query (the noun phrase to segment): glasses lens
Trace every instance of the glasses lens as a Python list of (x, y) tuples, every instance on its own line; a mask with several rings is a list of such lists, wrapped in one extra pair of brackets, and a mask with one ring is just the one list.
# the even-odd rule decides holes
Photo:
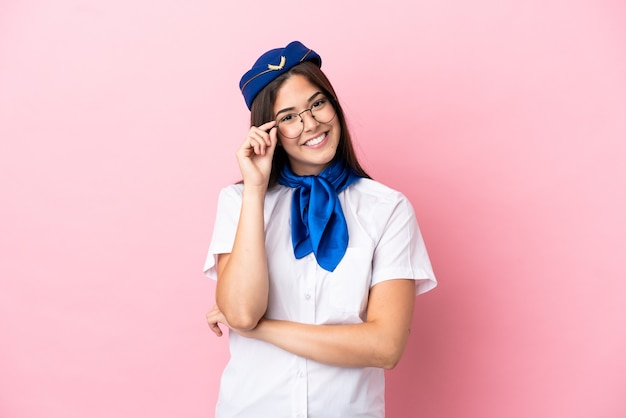
[(282, 135), (288, 138), (295, 138), (299, 136), (303, 130), (303, 123), (301, 117), (297, 113), (293, 113), (284, 116), (279, 120), (278, 125), (279, 130)]
[(304, 129), (304, 122), (302, 118), (302, 114), (310, 111), (313, 118), (320, 123), (328, 123), (332, 121), (336, 114), (333, 104), (325, 97), (315, 101), (312, 106), (299, 114), (293, 113), (281, 117), (278, 123), (278, 129), (283, 136), (287, 138), (295, 138), (301, 135)]
[(332, 104), (327, 98), (323, 98), (316, 101), (311, 108), (311, 114), (318, 122), (323, 123), (329, 123), (334, 118), (335, 114), (334, 106)]

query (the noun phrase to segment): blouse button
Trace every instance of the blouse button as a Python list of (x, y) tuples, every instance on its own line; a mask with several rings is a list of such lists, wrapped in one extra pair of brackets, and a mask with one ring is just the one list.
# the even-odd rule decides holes
[(308, 300), (312, 299), (311, 298), (311, 294), (309, 293), (308, 293), (305, 295), (305, 299)]

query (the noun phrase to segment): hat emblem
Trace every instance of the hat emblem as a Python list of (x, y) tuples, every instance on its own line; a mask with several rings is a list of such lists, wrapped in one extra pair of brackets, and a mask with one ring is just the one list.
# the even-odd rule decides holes
[(278, 70), (282, 70), (284, 68), (286, 61), (286, 60), (285, 56), (281, 56), (280, 62), (278, 65), (274, 65), (270, 64), (267, 65), (269, 70), (274, 70), (274, 71)]

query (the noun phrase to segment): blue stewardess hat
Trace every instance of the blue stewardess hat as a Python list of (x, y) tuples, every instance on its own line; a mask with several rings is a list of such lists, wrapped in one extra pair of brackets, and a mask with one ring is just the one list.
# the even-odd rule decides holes
[(250, 109), (254, 99), (261, 90), (273, 80), (293, 67), (305, 61), (311, 61), (321, 68), (321, 57), (314, 51), (308, 48), (298, 41), (293, 41), (283, 48), (278, 48), (267, 51), (255, 62), (251, 69), (244, 74), (239, 84), (240, 89), (244, 97), (248, 109)]

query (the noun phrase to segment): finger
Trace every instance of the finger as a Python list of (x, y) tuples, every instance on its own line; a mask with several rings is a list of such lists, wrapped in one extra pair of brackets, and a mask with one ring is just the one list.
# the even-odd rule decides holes
[(244, 152), (246, 155), (251, 156), (259, 153), (259, 149), (258, 140), (256, 139), (251, 135), (249, 135), (244, 142), (241, 147), (240, 150)]
[(209, 327), (212, 332), (218, 337), (223, 335), (223, 333), (218, 324), (219, 323), (212, 322), (214, 323), (209, 323)]
[(260, 127), (253, 128), (258, 138), (262, 140), (265, 145), (270, 146), (271, 146), (271, 140), (268, 134), (276, 125), (276, 121), (271, 121), (264, 124), (259, 126)]
[(250, 140), (250, 144), (251, 148), (253, 148), (255, 154), (259, 155), (263, 155), (264, 153), (264, 148), (263, 143), (265, 142), (261, 139), (255, 138), (251, 138)]
[(277, 129), (274, 127), (270, 129), (268, 136), (268, 140), (269, 142), (264, 152), (271, 157), (273, 157), (277, 143), (278, 140), (277, 135)]
[(219, 326), (219, 322), (215, 316), (217, 312), (217, 310), (215, 306), (211, 311), (206, 314), (207, 323), (208, 323), (210, 329), (214, 334), (218, 336), (222, 336), (224, 334)]
[(267, 147), (271, 146), (271, 140), (267, 132), (259, 130), (260, 129), (256, 128), (249, 133), (249, 138), (250, 144), (254, 149), (256, 154), (264, 155)]
[(261, 130), (265, 132), (267, 132), (273, 127), (276, 125), (276, 121), (274, 120), (267, 122), (257, 127)]
[(223, 333), (218, 324), (219, 323), (215, 323), (211, 325), (210, 324), (210, 328), (216, 336), (220, 337), (224, 334)]
[(278, 141), (278, 132), (277, 134), (278, 129), (276, 126), (269, 131), (270, 144), (269, 144), (271, 148), (273, 148), (277, 145)]

